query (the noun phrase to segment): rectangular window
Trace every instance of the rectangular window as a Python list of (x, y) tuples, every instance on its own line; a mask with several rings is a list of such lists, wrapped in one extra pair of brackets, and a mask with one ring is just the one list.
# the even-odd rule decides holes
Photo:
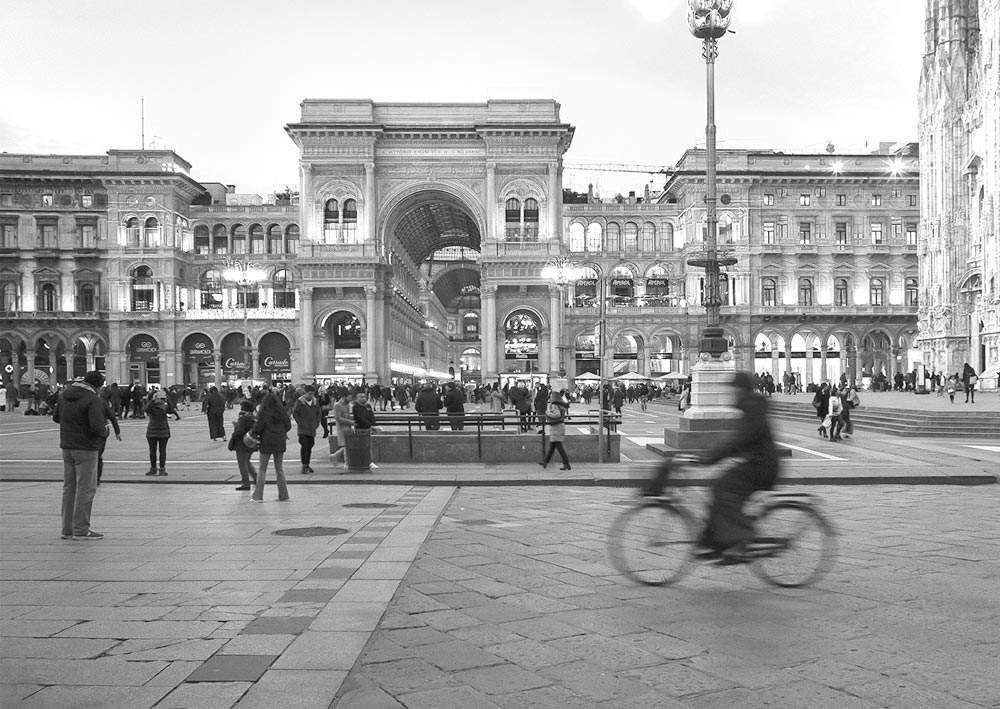
[(771, 221), (764, 221), (762, 227), (762, 244), (775, 244), (775, 222)]
[(912, 195), (908, 195), (908, 206), (911, 207), (916, 207), (918, 206), (917, 201), (917, 195), (910, 194)]
[(91, 224), (82, 224), (79, 228), (80, 247), (85, 248), (96, 248), (96, 233), (97, 229), (95, 225)]
[(2, 193), (0, 196), (0, 207), (13, 207), (13, 193)]
[(811, 196), (808, 194), (800, 194), (799, 202), (800, 206), (810, 206), (811, 200)]
[(819, 198), (824, 198), (827, 196), (826, 193), (827, 191), (825, 187), (819, 187), (817, 188), (816, 189), (816, 196)]
[(799, 243), (802, 245), (812, 245), (812, 236), (811, 223), (807, 222), (800, 222), (798, 226), (799, 228)]
[(909, 246), (917, 246), (917, 225), (914, 221), (906, 223), (905, 239), (906, 239), (905, 243)]
[(57, 246), (56, 229), (56, 223), (53, 221), (43, 221), (39, 220), (37, 224), (37, 236), (39, 248), (54, 248)]
[(0, 223), (0, 248), (17, 248), (17, 224), (14, 222), (7, 222), (3, 223)]
[(873, 194), (871, 198), (871, 206), (876, 207), (882, 205), (882, 194)]
[(777, 237), (779, 242), (784, 242), (788, 237), (788, 226), (786, 218), (781, 218), (777, 224)]
[(881, 223), (873, 222), (870, 227), (871, 231), (871, 241), (872, 245), (880, 245), (884, 243), (883, 226)]
[(837, 306), (848, 306), (848, 290), (846, 282), (839, 279), (835, 285), (834, 298), (834, 304)]
[(763, 206), (773, 206), (775, 202), (775, 194), (763, 194)]
[(891, 224), (891, 239), (896, 240), (901, 239), (903, 232), (902, 233), (903, 226), (901, 221), (897, 220), (893, 220)]
[(52, 194), (43, 194), (41, 199), (41, 203), (42, 207), (52, 207), (54, 203)]
[(848, 242), (848, 231), (846, 222), (835, 222), (835, 238), (837, 246), (846, 246)]
[(836, 194), (836, 206), (847, 206), (847, 194)]
[(894, 198), (898, 198), (902, 196), (902, 191), (897, 188), (893, 188), (895, 189), (891, 189), (891, 197)]
[(788, 189), (785, 187), (781, 187), (778, 191), (778, 196), (783, 198), (788, 196)]
[(81, 196), (81, 206), (84, 208), (93, 208), (93, 195), (89, 194), (85, 194)]

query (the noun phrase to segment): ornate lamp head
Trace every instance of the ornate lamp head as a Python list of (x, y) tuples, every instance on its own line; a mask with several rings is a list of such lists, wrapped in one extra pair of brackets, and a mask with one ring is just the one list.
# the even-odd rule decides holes
[(688, 20), (690, 32), (697, 38), (702, 39), (710, 38), (715, 39), (721, 38), (728, 30), (731, 20), (731, 13), (733, 0), (688, 0)]

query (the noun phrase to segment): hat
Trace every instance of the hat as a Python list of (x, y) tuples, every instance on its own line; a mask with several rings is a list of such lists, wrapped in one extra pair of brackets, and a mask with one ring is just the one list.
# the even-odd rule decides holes
[(84, 382), (95, 388), (103, 386), (105, 379), (104, 375), (100, 371), (94, 370), (86, 373), (84, 377)]

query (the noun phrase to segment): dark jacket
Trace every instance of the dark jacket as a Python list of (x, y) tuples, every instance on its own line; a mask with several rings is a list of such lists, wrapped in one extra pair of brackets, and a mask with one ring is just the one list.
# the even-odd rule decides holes
[(525, 413), (531, 411), (531, 403), (529, 399), (529, 392), (525, 389), (519, 386), (515, 386), (510, 389), (508, 393), (510, 403), (518, 412)]
[(224, 413), (226, 406), (226, 402), (224, 397), (217, 391), (215, 392), (210, 392), (203, 403), (203, 412), (214, 414), (219, 414)]
[(169, 439), (171, 434), (168, 419), (169, 415), (174, 415), (177, 419), (181, 418), (169, 400), (154, 398), (147, 403), (144, 408), (144, 412), (148, 416), (148, 420), (146, 434), (146, 438), (163, 439)]
[(241, 412), (234, 423), (232, 450), (250, 450), (244, 444), (243, 439), (245, 434), (249, 431), (253, 431), (256, 422), (256, 418), (254, 412)]
[(256, 422), (253, 429), (256, 436), (260, 441), (260, 452), (269, 454), (286, 452), (287, 432), (291, 429), (292, 425), (290, 417), (284, 409), (272, 410), (263, 414)]
[(362, 404), (355, 402), (352, 408), (352, 412), (355, 428), (360, 429), (369, 429), (375, 426), (375, 416), (370, 404)]
[(453, 387), (445, 394), (444, 401), (444, 405), (448, 413), (464, 413), (464, 405), (466, 399), (463, 391), (457, 387)]
[(418, 394), (415, 401), (415, 410), (419, 413), (435, 413), (439, 412), (443, 405), (441, 399), (433, 389), (425, 389)]
[(300, 435), (311, 436), (315, 437), (318, 428), (321, 422), (321, 407), (319, 401), (314, 397), (311, 403), (303, 396), (297, 398), (292, 408), (292, 416), (297, 425), (297, 433)]
[(746, 460), (732, 469), (742, 472), (753, 489), (771, 489), (779, 471), (779, 461), (768, 422), (767, 399), (747, 389), (739, 389), (735, 406), (743, 413), (734, 435), (725, 439), (706, 453), (704, 458), (707, 463), (712, 464), (730, 456), (737, 456)]
[(60, 448), (74, 450), (100, 450), (102, 441), (107, 437), (107, 432), (104, 403), (93, 388), (83, 383), (73, 383), (60, 396), (52, 419), (60, 425)]

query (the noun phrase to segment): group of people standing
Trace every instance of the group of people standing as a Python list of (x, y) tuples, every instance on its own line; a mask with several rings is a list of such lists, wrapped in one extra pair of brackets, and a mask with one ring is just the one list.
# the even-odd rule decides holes
[(814, 394), (812, 404), (820, 421), (818, 432), (823, 438), (827, 438), (831, 441), (842, 441), (845, 437), (850, 437), (854, 432), (850, 416), (851, 410), (861, 405), (860, 398), (855, 388), (845, 383), (839, 386), (834, 386), (827, 382), (822, 382)]

